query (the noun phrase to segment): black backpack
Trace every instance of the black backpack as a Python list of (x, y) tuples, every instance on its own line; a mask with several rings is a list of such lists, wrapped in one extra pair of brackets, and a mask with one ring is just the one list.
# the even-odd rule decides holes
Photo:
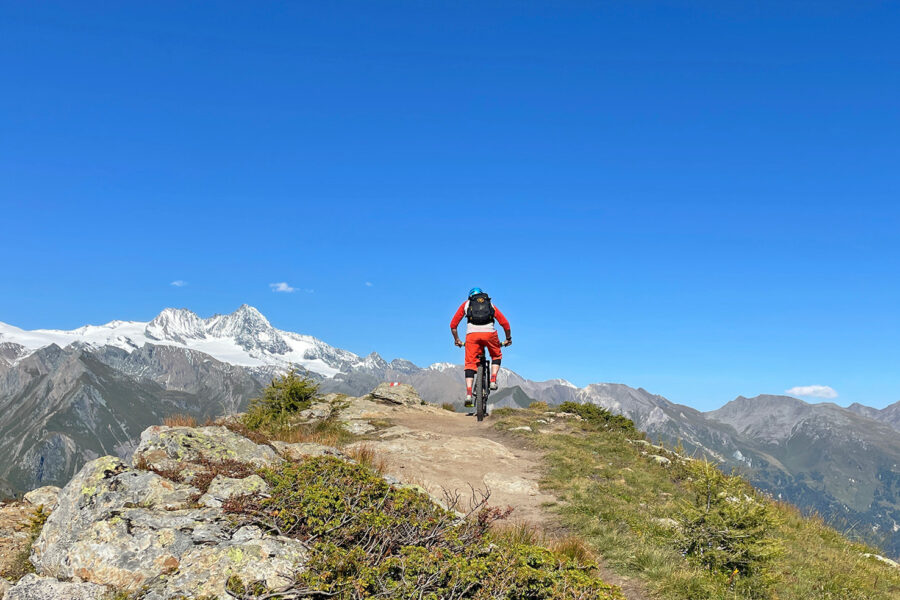
[(493, 324), (495, 313), (490, 297), (485, 293), (479, 293), (470, 297), (466, 316), (469, 323), (476, 325), (484, 325)]

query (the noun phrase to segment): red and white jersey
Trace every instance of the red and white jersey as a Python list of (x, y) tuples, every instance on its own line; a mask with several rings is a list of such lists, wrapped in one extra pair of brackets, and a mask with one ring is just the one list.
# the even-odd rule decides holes
[[(469, 305), (468, 299), (461, 305), (452, 318), (450, 325), (451, 329), (456, 329), (463, 318), (466, 316)], [(495, 331), (495, 325), (493, 321), (491, 323), (483, 325), (479, 325), (467, 323), (466, 333), (476, 333), (491, 332)], [(495, 319), (505, 331), (510, 331), (510, 325), (508, 321), (496, 306), (492, 303), (495, 315)]]

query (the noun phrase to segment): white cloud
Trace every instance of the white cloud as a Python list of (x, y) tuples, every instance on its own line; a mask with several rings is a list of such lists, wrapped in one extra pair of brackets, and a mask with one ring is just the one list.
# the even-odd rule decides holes
[(788, 389), (785, 393), (792, 396), (800, 396), (820, 398), (831, 399), (837, 398), (838, 394), (834, 389), (829, 386), (821, 385), (810, 385), (808, 386), (798, 386)]
[(188, 285), (189, 284), (185, 281), (181, 280), (175, 280), (170, 283), (171, 286), (178, 287), (183, 287)]
[(372, 287), (375, 285), (372, 282), (368, 281), (366, 281), (365, 284), (366, 287)]
[(275, 283), (270, 283), (269, 286), (273, 292), (291, 293), (296, 291), (296, 289), (285, 282), (279, 282)]

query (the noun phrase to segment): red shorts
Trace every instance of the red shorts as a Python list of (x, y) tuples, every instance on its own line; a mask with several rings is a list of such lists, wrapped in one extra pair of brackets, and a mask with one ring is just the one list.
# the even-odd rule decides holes
[(498, 360), (502, 358), (502, 351), (497, 331), (491, 332), (479, 332), (467, 333), (465, 341), (465, 369), (477, 370), (478, 366), (478, 356), (482, 348), (487, 347), (492, 360)]

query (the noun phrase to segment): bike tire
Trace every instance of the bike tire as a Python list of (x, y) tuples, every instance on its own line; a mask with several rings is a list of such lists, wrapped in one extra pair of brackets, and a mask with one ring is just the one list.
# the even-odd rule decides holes
[(478, 422), (483, 421), (487, 413), (486, 409), (489, 386), (487, 378), (487, 368), (483, 360), (478, 368), (476, 384), (479, 387), (475, 393), (476, 405), (476, 416)]

